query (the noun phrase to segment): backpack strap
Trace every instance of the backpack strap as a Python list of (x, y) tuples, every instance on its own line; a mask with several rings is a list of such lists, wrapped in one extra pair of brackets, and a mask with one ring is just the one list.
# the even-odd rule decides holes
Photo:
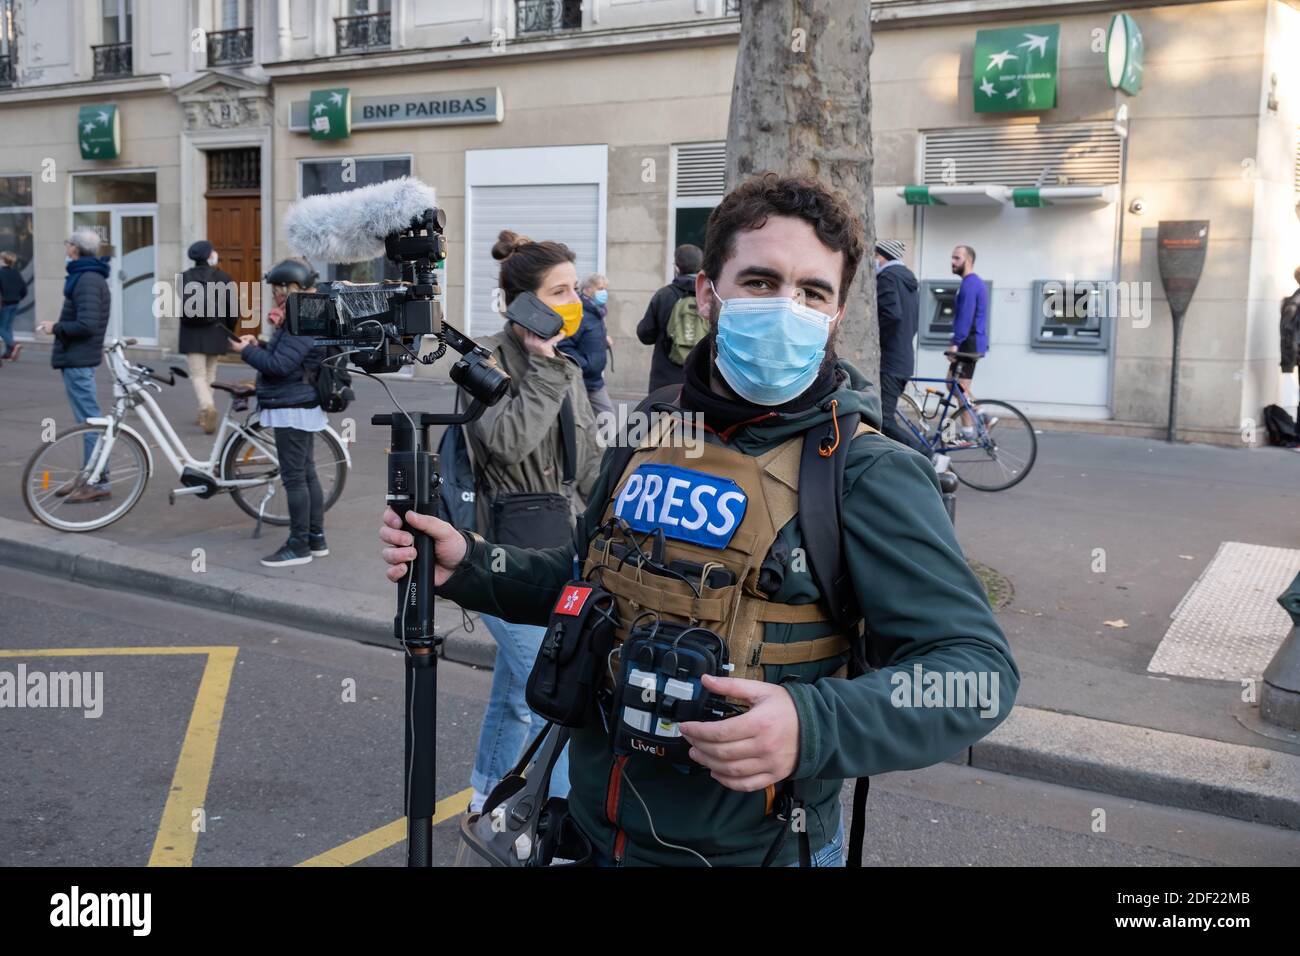
[(567, 392), (561, 405), (559, 420), (563, 454), (562, 473), (562, 481), (566, 486), (572, 484), (576, 475), (576, 424), (571, 394)]
[[(865, 652), (860, 632), (861, 616), (843, 560), (842, 517), (843, 474), (852, 437), (877, 430), (860, 422), (858, 412), (843, 416), (840, 427), (850, 435), (849, 441), (836, 439), (836, 444), (830, 446), (816, 429), (805, 433), (799, 485), (801, 541), (807, 551), (810, 568), (829, 609), (839, 628), (852, 642), (848, 672), (850, 680), (865, 672)], [(869, 777), (860, 777), (855, 780), (847, 860), (848, 867), (860, 868), (865, 834), (865, 808), (869, 790)], [(833, 508), (825, 507), (827, 500), (835, 503)]]

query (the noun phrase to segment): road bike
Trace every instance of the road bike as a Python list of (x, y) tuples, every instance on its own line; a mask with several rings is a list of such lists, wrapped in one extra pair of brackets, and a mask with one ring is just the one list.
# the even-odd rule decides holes
[[(106, 363), (113, 380), (114, 405), (109, 413), (58, 433), (31, 456), (23, 473), (23, 500), (33, 516), (48, 526), (62, 531), (81, 532), (101, 529), (126, 515), (139, 501), (154, 470), (153, 455), (147, 440), (124, 420), (133, 410), (180, 479), (181, 487), (170, 491), (169, 502), (191, 494), (204, 500), (227, 492), (241, 510), (258, 521), (255, 537), (263, 522), (279, 526), (289, 525), (288, 505), (275, 502), (279, 466), (273, 430), (261, 424), (258, 413), (248, 411), (253, 385), (214, 382), (211, 388), (229, 393), (231, 400), (220, 421), (208, 459), (199, 459), (191, 454), (150, 392), (188, 376), (185, 370), (172, 365), (166, 377), (146, 365), (131, 364), (123, 351), (137, 341), (129, 338), (110, 342), (105, 348)], [(314, 459), (327, 510), (340, 498), (351, 462), (346, 446), (332, 426), (315, 434)]]
[[(1025, 415), (1006, 401), (981, 399), (975, 407), (951, 371), (948, 378), (909, 378), (910, 390), (900, 395), (896, 411), (897, 422), (932, 453), (948, 456), (950, 469), (962, 483), (977, 490), (996, 491), (1008, 489), (1023, 480), (1030, 471), (1036, 458), (1037, 444), (1034, 428)], [(972, 437), (962, 435), (963, 414), (974, 423)], [(956, 359), (979, 358), (966, 353), (954, 353)]]

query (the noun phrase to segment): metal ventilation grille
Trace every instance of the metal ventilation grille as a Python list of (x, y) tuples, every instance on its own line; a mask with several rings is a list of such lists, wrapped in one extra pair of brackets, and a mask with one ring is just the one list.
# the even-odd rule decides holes
[(997, 126), (928, 131), (924, 135), (924, 183), (928, 185), (967, 185), (990, 183), (1012, 186), (1108, 185), (1120, 182), (1122, 152), (1120, 139), (1109, 122), (1065, 124)]
[(725, 142), (677, 146), (676, 154), (676, 198), (722, 196), (725, 192)]

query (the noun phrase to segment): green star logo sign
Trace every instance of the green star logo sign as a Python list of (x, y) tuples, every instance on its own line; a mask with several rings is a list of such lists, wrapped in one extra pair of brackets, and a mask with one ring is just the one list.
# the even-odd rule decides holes
[(978, 31), (975, 44), (973, 70), (975, 112), (1002, 112), (1051, 109), (1056, 106), (1057, 82), (1057, 55), (1059, 44), (1059, 24)]
[(348, 138), (351, 130), (351, 102), (349, 90), (345, 88), (311, 91), (308, 107), (308, 126), (310, 137), (317, 140), (331, 140)]
[(81, 158), (89, 160), (116, 159), (120, 154), (120, 118), (116, 105), (92, 105), (80, 107), (78, 115), (78, 137)]

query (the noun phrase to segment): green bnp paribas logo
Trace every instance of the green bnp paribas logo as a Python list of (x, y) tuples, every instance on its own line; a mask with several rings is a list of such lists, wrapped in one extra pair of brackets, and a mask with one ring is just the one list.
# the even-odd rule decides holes
[(78, 138), (81, 157), (85, 159), (111, 159), (118, 158), (120, 151), (120, 118), (115, 104), (81, 106), (78, 113)]
[(996, 112), (1051, 109), (1056, 106), (1057, 82), (1057, 57), (1059, 42), (1059, 24), (977, 31), (973, 67), (975, 112)]
[(351, 103), (349, 90), (345, 88), (311, 91), (309, 102), (309, 134), (312, 139), (323, 140), (342, 139), (350, 136), (351, 124)]

